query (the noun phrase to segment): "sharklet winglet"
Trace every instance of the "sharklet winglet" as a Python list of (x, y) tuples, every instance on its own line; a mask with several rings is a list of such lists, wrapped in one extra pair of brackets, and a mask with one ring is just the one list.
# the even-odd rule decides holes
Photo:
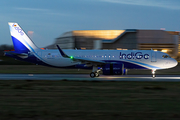
[(58, 45), (56, 45), (61, 55), (66, 58), (71, 58), (67, 55), (66, 55)]

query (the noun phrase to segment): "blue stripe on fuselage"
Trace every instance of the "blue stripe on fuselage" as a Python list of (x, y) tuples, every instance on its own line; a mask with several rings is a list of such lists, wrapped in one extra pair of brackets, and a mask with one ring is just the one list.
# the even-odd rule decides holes
[[(124, 64), (124, 68), (129, 69), (149, 69), (147, 68), (156, 69), (161, 69), (161, 68), (147, 64), (135, 61), (129, 60), (124, 61), (114, 60), (104, 60), (102, 61), (109, 62), (114, 62), (118, 64)], [(17, 59), (22, 60), (33, 63), (43, 65), (54, 67), (57, 67), (55, 66), (49, 65), (47, 60), (46, 63), (42, 58), (38, 56), (40, 58), (38, 58), (34, 55), (27, 56), (29, 57), (24, 59), (17, 57), (19, 56), (14, 56), (10, 55), (8, 56), (13, 57)], [(86, 69), (90, 67), (84, 67), (84, 64), (78, 64), (80, 65), (75, 65), (69, 66), (67, 67)]]
[[(38, 59), (36, 56), (32, 55), (28, 56), (28, 58), (23, 59), (17, 56), (13, 55), (6, 55), (20, 60), (21, 60), (37, 64), (42, 65), (54, 67), (56, 67), (58, 66), (53, 66), (46, 63)], [(147, 68), (140, 65), (134, 64), (135, 63), (130, 63), (125, 61), (121, 61), (109, 60), (105, 61), (108, 62), (114, 62), (118, 64), (124, 64), (124, 68), (127, 69), (147, 69)], [(91, 69), (93, 67), (87, 67), (83, 66), (86, 64), (76, 64), (78, 65), (74, 65), (65, 67), (58, 67), (59, 68), (74, 68), (89, 69), (87, 68)]]

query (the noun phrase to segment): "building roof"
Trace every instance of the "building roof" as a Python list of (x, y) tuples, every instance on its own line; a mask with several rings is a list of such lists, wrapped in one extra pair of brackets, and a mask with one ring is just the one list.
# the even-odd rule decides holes
[(124, 32), (126, 30), (77, 30), (73, 31), (67, 32), (60, 36), (61, 37), (65, 37), (76, 36), (80, 36), (93, 38), (104, 39), (108, 40), (116, 38), (118, 36)]
[(118, 36), (116, 38), (109, 40), (102, 40), (103, 43), (112, 43), (119, 39), (124, 35), (127, 33), (132, 32), (136, 32), (138, 30), (134, 29), (125, 29), (127, 30), (123, 30), (125, 31), (123, 32)]

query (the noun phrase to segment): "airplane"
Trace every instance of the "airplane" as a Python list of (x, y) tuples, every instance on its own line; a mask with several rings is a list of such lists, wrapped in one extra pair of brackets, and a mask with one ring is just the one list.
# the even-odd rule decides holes
[(166, 69), (171, 68), (176, 66), (178, 63), (175, 59), (171, 58), (168, 54), (158, 51), (148, 50), (62, 50), (57, 44), (57, 49), (49, 50), (45, 49), (45, 50), (38, 48), (23, 30), (18, 24), (19, 23), (9, 22), (10, 33), (11, 35), (14, 47), (14, 51), (5, 52), (5, 56), (8, 56), (16, 59), (25, 61), (33, 63), (40, 65), (42, 65), (60, 68), (67, 68), (88, 69), (92, 69), (92, 72), (90, 74), (90, 78), (99, 77), (100, 73), (104, 74), (105, 75), (123, 75), (127, 74), (127, 70), (130, 69), (148, 69), (152, 70), (152, 75), (154, 79), (155, 75), (155, 70)]

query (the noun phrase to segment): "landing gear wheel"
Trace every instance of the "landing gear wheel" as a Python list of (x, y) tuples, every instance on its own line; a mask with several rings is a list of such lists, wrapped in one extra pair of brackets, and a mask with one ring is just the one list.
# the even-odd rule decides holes
[(99, 74), (97, 73), (95, 73), (96, 77), (99, 77)]
[(96, 77), (96, 75), (93, 71), (92, 73), (91, 71), (90, 76), (92, 78)]
[(156, 77), (155, 72), (157, 70), (152, 70), (152, 78), (155, 78)]

